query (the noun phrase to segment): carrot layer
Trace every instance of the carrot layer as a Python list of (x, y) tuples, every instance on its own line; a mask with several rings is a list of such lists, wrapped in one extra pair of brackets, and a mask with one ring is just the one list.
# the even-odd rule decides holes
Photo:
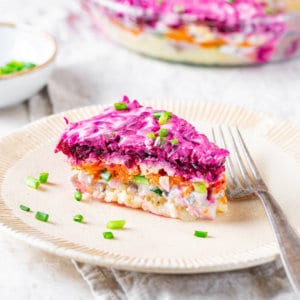
[[(100, 173), (104, 170), (108, 170), (112, 176), (112, 178), (116, 179), (121, 182), (125, 183), (132, 182), (135, 175), (139, 175), (141, 173), (138, 166), (130, 169), (123, 165), (117, 164), (105, 164), (100, 162), (96, 164), (85, 164), (78, 167), (73, 168), (81, 170), (93, 176), (95, 180), (100, 179)], [(178, 186), (182, 189), (182, 196), (186, 198), (194, 189), (193, 183), (184, 179), (183, 177), (179, 176), (169, 176), (169, 187)], [(222, 190), (225, 190), (225, 175), (222, 175), (221, 178), (210, 186), (214, 191), (214, 193), (218, 193)], [(159, 180), (160, 180), (161, 176), (166, 176), (164, 175), (151, 173), (144, 176), (149, 180), (151, 185), (154, 185), (158, 187), (161, 187)]]

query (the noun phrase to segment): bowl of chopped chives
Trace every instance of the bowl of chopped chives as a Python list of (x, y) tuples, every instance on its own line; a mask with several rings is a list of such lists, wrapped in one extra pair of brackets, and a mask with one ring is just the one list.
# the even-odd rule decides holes
[(53, 68), (57, 50), (57, 45), (54, 37), (47, 33), (28, 25), (9, 24), (0, 22), (0, 96), (0, 108), (16, 104), (30, 98), (45, 86)]

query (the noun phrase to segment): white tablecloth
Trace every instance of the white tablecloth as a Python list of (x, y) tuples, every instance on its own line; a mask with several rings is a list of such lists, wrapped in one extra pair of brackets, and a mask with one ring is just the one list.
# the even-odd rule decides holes
[[(224, 102), (242, 105), (248, 108), (271, 113), (300, 125), (300, 59), (258, 67), (236, 68), (200, 68), (152, 60), (127, 51), (103, 40), (89, 30), (87, 21), (78, 17), (79, 9), (75, 1), (68, 0), (48, 2), (33, 0), (0, 0), (1, 21), (18, 21), (29, 22), (52, 32), (58, 39), (60, 47), (56, 70), (49, 82), (48, 90), (30, 100), (16, 106), (0, 110), (0, 137), (27, 123), (50, 113), (93, 103), (113, 102), (125, 94), (138, 99), (161, 98), (178, 98), (194, 101), (202, 100)], [(33, 248), (0, 232), (0, 299), (91, 299), (91, 295), (88, 287), (70, 261), (54, 256)], [(251, 291), (264, 282), (253, 276), (258, 268), (248, 272), (230, 275), (233, 279), (244, 275), (244, 281), (238, 279), (240, 296), (244, 294), (251, 300)], [(281, 272), (278, 276), (277, 287), (283, 291), (278, 295), (275, 287), (273, 295), (269, 290), (260, 298), (294, 299), (290, 293), (285, 276)], [(128, 277), (121, 272), (116, 272), (122, 287), (126, 287)], [(78, 265), (82, 274), (86, 276), (87, 266)], [(128, 292), (128, 298), (142, 297), (138, 293), (134, 296)], [(159, 299), (171, 299), (169, 294), (164, 294)], [(221, 297), (217, 292), (210, 299), (217, 299)], [(66, 14), (72, 26), (66, 24)], [(47, 96), (55, 100), (50, 103)], [(211, 278), (219, 276), (210, 273)], [(267, 268), (266, 274), (272, 269)]]

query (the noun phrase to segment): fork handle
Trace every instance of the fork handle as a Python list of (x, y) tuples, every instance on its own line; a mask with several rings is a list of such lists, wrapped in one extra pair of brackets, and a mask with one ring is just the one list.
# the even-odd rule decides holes
[(291, 226), (288, 221), (286, 216), (277, 202), (269, 192), (256, 192), (257, 196), (261, 199), (274, 231), (280, 250), (280, 255), (287, 275), (296, 293), (300, 296), (300, 239), (295, 230)]

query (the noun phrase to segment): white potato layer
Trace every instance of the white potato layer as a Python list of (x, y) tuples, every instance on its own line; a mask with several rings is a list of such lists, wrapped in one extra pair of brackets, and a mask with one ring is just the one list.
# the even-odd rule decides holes
[(206, 193), (191, 192), (187, 197), (183, 197), (179, 187), (174, 186), (168, 191), (164, 190), (161, 196), (150, 190), (155, 186), (142, 184), (130, 183), (125, 184), (113, 179), (108, 182), (101, 179), (94, 181), (93, 176), (79, 170), (74, 170), (71, 180), (75, 187), (83, 191), (85, 199), (90, 199), (99, 200), (103, 202), (111, 202), (133, 208), (139, 208), (152, 213), (173, 218), (178, 218), (184, 220), (194, 220), (199, 218), (214, 219), (217, 212), (225, 212), (227, 209), (227, 205), (222, 203), (220, 200), (224, 194), (224, 190), (212, 196), (216, 201), (208, 201)]

